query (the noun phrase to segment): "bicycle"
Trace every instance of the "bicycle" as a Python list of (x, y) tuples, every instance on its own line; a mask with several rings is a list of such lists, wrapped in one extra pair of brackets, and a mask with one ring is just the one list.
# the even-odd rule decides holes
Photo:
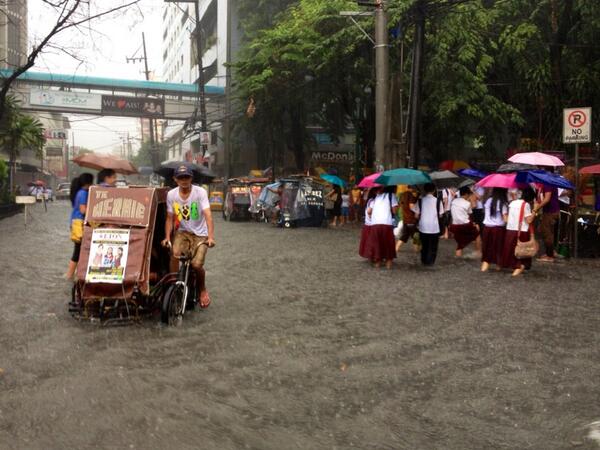
[(180, 265), (176, 279), (172, 285), (168, 287), (162, 301), (161, 310), (161, 322), (167, 325), (176, 325), (181, 321), (186, 310), (193, 310), (197, 303), (198, 293), (198, 289), (195, 270), (191, 269), (191, 261), (195, 255), (185, 254), (178, 257), (172, 256), (180, 261)]

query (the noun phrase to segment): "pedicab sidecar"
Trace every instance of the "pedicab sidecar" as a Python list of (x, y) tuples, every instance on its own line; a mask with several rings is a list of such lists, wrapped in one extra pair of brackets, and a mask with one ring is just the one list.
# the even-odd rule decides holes
[(104, 324), (130, 322), (160, 311), (162, 296), (176, 274), (169, 273), (169, 252), (159, 244), (164, 237), (167, 188), (136, 187), (132, 186), (120, 188), (93, 186), (90, 189), (79, 263), (76, 272), (77, 280), (74, 284), (69, 309), (74, 318), (98, 321)]

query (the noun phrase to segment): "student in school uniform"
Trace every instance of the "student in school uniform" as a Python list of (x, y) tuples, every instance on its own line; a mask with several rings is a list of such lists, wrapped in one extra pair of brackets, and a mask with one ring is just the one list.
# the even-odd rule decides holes
[(369, 231), (368, 244), (367, 244), (372, 252), (375, 267), (380, 267), (381, 262), (385, 262), (387, 268), (391, 269), (393, 261), (396, 257), (395, 242), (393, 231), (393, 218), (396, 214), (398, 206), (398, 201), (395, 194), (396, 186), (389, 186), (384, 189), (379, 189), (377, 194), (373, 201), (372, 206), (366, 211), (370, 216), (372, 225)]
[(451, 207), (452, 221), (452, 225), (450, 225), (449, 230), (454, 236), (457, 245), (455, 255), (460, 258), (463, 254), (463, 249), (472, 242), (475, 242), (477, 250), (480, 251), (480, 246), (479, 227), (471, 221), (472, 207), (472, 192), (468, 186), (463, 186), (459, 192), (459, 196), (453, 200)]
[(424, 184), (424, 196), (414, 204), (413, 209), (418, 225), (418, 229), (421, 242), (421, 261), (424, 266), (433, 266), (436, 260), (440, 236), (442, 231), (440, 227), (440, 219), (444, 213), (442, 201), (435, 196), (436, 188), (433, 183)]
[(371, 216), (367, 212), (372, 206), (375, 197), (377, 193), (377, 189), (369, 189), (366, 193), (365, 191), (366, 197), (365, 202), (364, 223), (361, 232), (361, 236), (359, 246), (359, 255), (364, 258), (368, 259), (374, 263), (373, 253), (369, 245), (369, 235), (372, 223), (371, 220)]
[(490, 264), (496, 264), (499, 268), (500, 258), (504, 244), (504, 240), (506, 229), (506, 222), (505, 218), (508, 213), (507, 189), (501, 188), (493, 188), (491, 197), (487, 199), (484, 205), (484, 211), (485, 211), (483, 223), (484, 227), (482, 237), (482, 260), (481, 271), (484, 272), (489, 269)]
[(533, 232), (531, 224), (535, 218), (535, 214), (532, 210), (532, 204), (535, 199), (535, 192), (530, 187), (522, 191), (521, 197), (511, 201), (508, 208), (507, 223), (503, 249), (500, 261), (501, 268), (506, 268), (513, 269), (512, 276), (518, 276), (522, 274), (524, 270), (531, 268), (532, 258), (518, 259), (515, 256), (515, 250), (518, 240), (525, 242), (529, 241), (531, 233)]
[(417, 220), (413, 209), (418, 199), (415, 190), (409, 187), (402, 195), (401, 202), (403, 224), (401, 234), (396, 244), (396, 252), (398, 252), (403, 244), (405, 244), (414, 236), (417, 231)]

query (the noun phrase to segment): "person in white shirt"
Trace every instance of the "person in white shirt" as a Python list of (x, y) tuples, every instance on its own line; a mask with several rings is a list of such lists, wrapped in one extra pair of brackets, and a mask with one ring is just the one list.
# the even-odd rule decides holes
[[(198, 284), (198, 302), (201, 308), (207, 308), (211, 301), (206, 286), (204, 265), (207, 249), (215, 246), (214, 233), (214, 225), (207, 193), (205, 189), (192, 184), (193, 172), (187, 165), (182, 165), (174, 171), (174, 179), (178, 186), (167, 193), (167, 218), (165, 222), (165, 238), (162, 242), (163, 246), (171, 248), (175, 257), (190, 253), (192, 257), (191, 266), (196, 271)], [(177, 259), (171, 258), (171, 272), (177, 272), (178, 266)], [(170, 241), (173, 235), (173, 242)]]
[(451, 188), (446, 188), (440, 191), (443, 204), (443, 216), (446, 227), (443, 231), (442, 239), (449, 239), (449, 232), (448, 227), (451, 223), (451, 206), (452, 202), (456, 196), (456, 192), (455, 188), (449, 187)]
[(377, 189), (370, 189), (365, 192), (365, 200), (366, 204), (364, 216), (364, 224), (361, 231), (361, 235), (359, 247), (359, 254), (361, 257), (369, 259), (370, 261), (374, 261), (373, 255), (370, 247), (369, 246), (369, 235), (372, 223), (370, 215), (368, 214), (368, 210), (371, 208), (375, 197), (377, 193)]
[(480, 251), (480, 244), (479, 227), (471, 221), (472, 207), (472, 194), (471, 190), (467, 185), (460, 189), (459, 193), (460, 197), (454, 199), (451, 205), (452, 223), (448, 229), (454, 236), (457, 245), (455, 253), (457, 257), (463, 256), (463, 249), (472, 242), (475, 242), (477, 251)]
[(484, 205), (485, 216), (483, 222), (484, 227), (482, 238), (482, 262), (481, 271), (484, 272), (489, 269), (490, 264), (494, 264), (498, 265), (504, 244), (504, 238), (506, 230), (506, 222), (505, 218), (508, 213), (507, 188), (493, 188), (492, 197), (488, 198)]
[(529, 269), (531, 266), (532, 259), (517, 259), (515, 256), (515, 250), (518, 240), (526, 242), (530, 239), (530, 235), (533, 231), (530, 226), (535, 217), (531, 206), (535, 199), (535, 192), (530, 188), (526, 188), (522, 193), (521, 199), (516, 199), (510, 202), (506, 219), (507, 223), (503, 249), (500, 261), (500, 267), (513, 269), (512, 275), (515, 276), (522, 274), (525, 269)]
[(388, 269), (391, 269), (393, 261), (396, 257), (395, 242), (393, 231), (393, 218), (397, 211), (398, 205), (398, 201), (395, 194), (396, 186), (389, 186), (384, 189), (380, 189), (371, 206), (367, 211), (372, 224), (369, 233), (369, 241), (368, 245), (372, 252), (372, 258), (376, 268), (380, 267), (381, 262), (384, 261)]
[(436, 188), (434, 184), (430, 183), (424, 185), (424, 189), (425, 195), (413, 206), (413, 211), (417, 220), (420, 239), (421, 241), (421, 263), (426, 266), (431, 266), (435, 263), (438, 247), (440, 235), (442, 231), (440, 227), (440, 218), (444, 213), (442, 201), (435, 196)]

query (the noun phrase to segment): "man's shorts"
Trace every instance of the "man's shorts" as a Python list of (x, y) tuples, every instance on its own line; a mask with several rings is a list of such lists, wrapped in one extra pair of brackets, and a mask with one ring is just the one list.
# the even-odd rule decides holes
[(191, 262), (192, 266), (196, 268), (200, 268), (203, 267), (208, 246), (207, 243), (209, 237), (203, 236), (198, 236), (192, 233), (185, 231), (176, 231), (173, 246), (173, 251), (174, 255), (179, 256), (183, 254), (190, 254), (194, 255)]

